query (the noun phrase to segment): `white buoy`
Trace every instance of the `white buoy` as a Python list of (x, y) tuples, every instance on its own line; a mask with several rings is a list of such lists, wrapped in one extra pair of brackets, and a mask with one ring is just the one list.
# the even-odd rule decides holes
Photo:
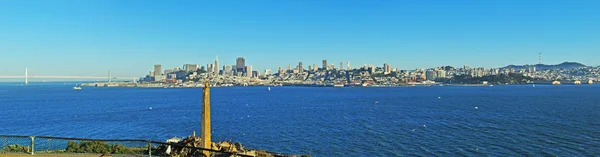
[(378, 101), (373, 102), (376, 104), (378, 104)]
[(477, 106), (474, 107), (477, 111), (478, 107)]
[(441, 99), (441, 97), (438, 97), (438, 99)]
[(425, 125), (422, 126), (425, 128), (427, 128), (427, 126)]
[(149, 110), (152, 110), (154, 108), (150, 107), (149, 106)]

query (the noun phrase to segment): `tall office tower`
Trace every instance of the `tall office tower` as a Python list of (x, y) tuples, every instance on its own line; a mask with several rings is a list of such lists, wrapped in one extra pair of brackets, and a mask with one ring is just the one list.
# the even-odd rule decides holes
[(299, 62), (298, 67), (298, 71), (301, 72), (304, 70), (303, 67), (303, 63), (301, 62)]
[(238, 57), (236, 60), (236, 70), (239, 72), (241, 72), (245, 70), (245, 59), (242, 57)]
[(280, 76), (284, 74), (285, 73), (283, 69), (280, 67), (278, 68), (278, 72)]
[(348, 60), (347, 65), (347, 70), (351, 70), (350, 60), (349, 62)]
[(343, 62), (340, 62), (340, 65), (339, 70), (343, 70)]
[(207, 72), (209, 73), (213, 73), (214, 71), (214, 65), (212, 64), (207, 64)]
[(312, 66), (313, 70), (312, 68), (313, 71), (318, 71), (318, 67), (317, 64), (313, 64), (313, 68)]
[(384, 68), (383, 66), (384, 70), (385, 75), (386, 74), (390, 74), (391, 72), (391, 66), (389, 64), (385, 63), (384, 64)]
[(214, 68), (215, 74), (219, 75), (219, 63), (218, 56), (216, 56), (216, 58)]
[(329, 67), (327, 63), (327, 60), (322, 60), (322, 68), (325, 70), (329, 70), (328, 67)]
[(201, 67), (197, 64), (184, 64), (184, 68), (186, 72), (191, 72), (196, 71)]
[(252, 77), (252, 67), (253, 66), (250, 65), (246, 66), (245, 72), (246, 70), (246, 74), (248, 77)]
[(162, 65), (160, 64), (155, 64), (154, 67), (154, 76), (155, 80), (153, 81), (158, 81), (162, 80)]

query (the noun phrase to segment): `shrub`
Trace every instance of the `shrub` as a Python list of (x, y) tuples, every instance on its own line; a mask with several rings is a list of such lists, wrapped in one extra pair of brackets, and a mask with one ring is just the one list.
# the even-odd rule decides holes
[(20, 152), (29, 153), (31, 150), (29, 146), (25, 146), (14, 144), (16, 145), (9, 145), (5, 147), (2, 148), (2, 151), (5, 152)]

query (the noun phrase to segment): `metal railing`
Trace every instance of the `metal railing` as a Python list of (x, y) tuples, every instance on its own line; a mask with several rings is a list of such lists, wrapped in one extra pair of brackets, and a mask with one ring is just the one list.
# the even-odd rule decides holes
[(236, 157), (271, 156), (279, 156), (274, 154), (264, 155), (260, 153), (255, 153), (251, 155), (245, 154), (241, 154), (224, 150), (216, 150), (174, 143), (170, 143), (147, 140), (113, 139), (98, 139), (76, 138), (57, 137), (47, 136), (26, 136), (0, 135), (0, 154), (29, 154), (33, 155), (40, 154), (68, 154), (75, 155), (79, 154), (83, 155), (114, 156), (138, 156), (142, 157), (161, 156), (204, 156), (203, 152), (210, 152), (211, 156), (219, 157), (224, 156), (230, 157), (232, 156)]

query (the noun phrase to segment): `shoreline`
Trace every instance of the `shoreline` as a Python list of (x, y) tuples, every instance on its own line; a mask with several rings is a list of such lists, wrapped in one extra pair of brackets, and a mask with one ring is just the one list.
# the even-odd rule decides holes
[[(533, 85), (533, 83), (529, 83), (527, 84), (414, 84), (392, 85), (370, 85), (366, 86), (360, 85), (352, 85), (336, 86), (332, 85), (312, 84), (279, 84), (275, 85), (271, 84), (244, 85), (222, 84), (224, 85), (212, 85), (211, 87), (215, 88), (236, 87), (306, 87), (329, 88), (391, 88), (414, 87), (424, 87), (437, 86), (441, 87), (445, 86), (464, 87), (500, 86), (521, 85)], [(79, 85), (82, 87), (110, 87), (133, 88), (202, 88), (205, 86), (201, 84), (166, 84), (154, 83), (144, 84), (128, 82), (99, 82), (97, 83), (87, 83)], [(594, 85), (592, 84), (560, 84), (563, 85)], [(540, 84), (534, 84), (537, 85), (551, 85), (553, 84), (549, 84), (544, 83)], [(561, 86), (559, 85), (553, 85), (554, 86)]]

